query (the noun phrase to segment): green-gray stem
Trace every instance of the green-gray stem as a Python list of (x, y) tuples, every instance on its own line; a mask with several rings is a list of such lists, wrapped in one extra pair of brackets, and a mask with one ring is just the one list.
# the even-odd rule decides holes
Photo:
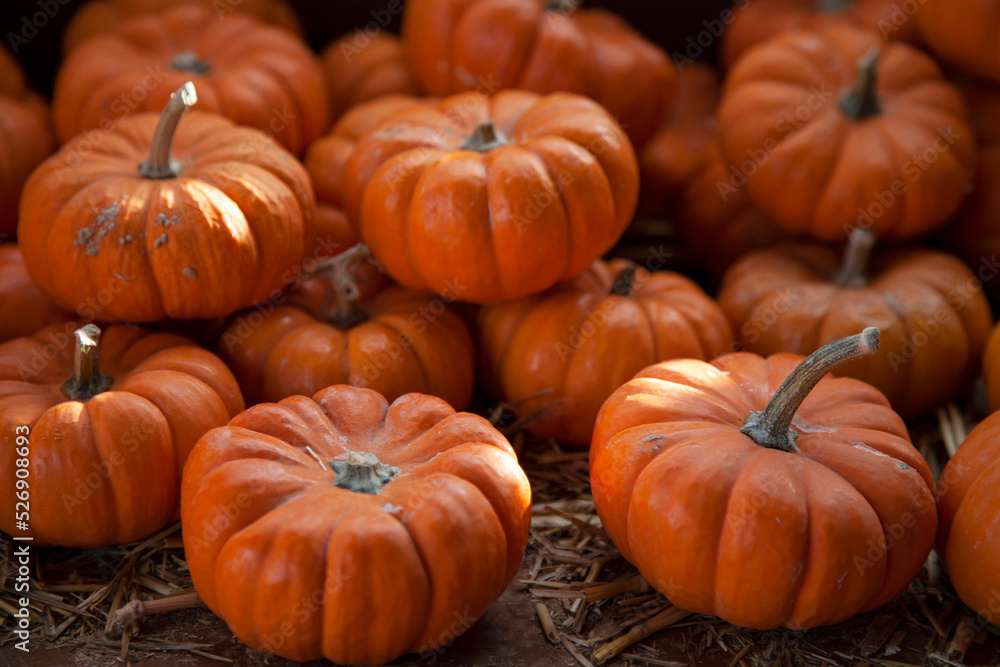
[(633, 293), (635, 275), (639, 268), (638, 266), (630, 266), (619, 272), (614, 281), (610, 294), (625, 297), (631, 297)]
[(869, 259), (877, 238), (870, 230), (862, 228), (854, 228), (851, 232), (844, 253), (843, 262), (835, 279), (836, 284), (847, 287), (863, 287), (867, 285), (867, 275)]
[(86, 401), (109, 389), (113, 382), (113, 378), (102, 374), (99, 365), (99, 347), (101, 332), (95, 324), (88, 324), (74, 331), (75, 341), (73, 374), (68, 381), (63, 384), (62, 389), (65, 395), (72, 400)]
[(853, 120), (859, 121), (877, 115), (881, 113), (881, 103), (876, 93), (877, 69), (880, 52), (878, 47), (873, 47), (867, 54), (858, 61), (856, 82), (854, 87), (846, 92), (840, 99), (840, 107), (845, 114)]
[(839, 13), (845, 13), (851, 9), (851, 0), (817, 0), (816, 7), (817, 12), (826, 14)]
[(333, 486), (346, 489), (355, 492), (377, 495), (383, 486), (392, 480), (400, 472), (397, 467), (381, 463), (374, 454), (366, 452), (349, 452), (338, 457), (328, 463), (336, 474)]
[(183, 166), (178, 162), (171, 159), (171, 148), (178, 124), (185, 111), (197, 102), (197, 95), (192, 82), (188, 82), (172, 94), (161, 115), (151, 141), (149, 156), (139, 166), (139, 174), (145, 178), (158, 179), (174, 178), (179, 175)]
[(486, 153), (495, 148), (506, 145), (510, 142), (495, 125), (494, 120), (487, 120), (477, 125), (469, 136), (463, 142), (459, 147), (463, 150), (469, 150)]
[(347, 330), (367, 320), (367, 314), (357, 306), (361, 295), (354, 275), (358, 265), (372, 256), (367, 245), (358, 243), (342, 253), (333, 257), (322, 260), (309, 272), (308, 277), (326, 279), (332, 285), (336, 300), (334, 314), (326, 319), (330, 324), (342, 330)]
[(196, 74), (204, 74), (211, 70), (211, 64), (201, 59), (194, 51), (185, 51), (178, 54), (171, 63), (170, 67), (175, 70), (190, 72)]

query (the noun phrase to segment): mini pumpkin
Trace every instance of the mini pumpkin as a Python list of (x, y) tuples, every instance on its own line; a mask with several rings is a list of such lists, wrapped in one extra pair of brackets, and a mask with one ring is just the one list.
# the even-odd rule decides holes
[(22, 66), (5, 46), (0, 46), (0, 140), (0, 240), (15, 233), (18, 218), (17, 211), (22, 188), (33, 170), (55, 150), (55, 139), (51, 130), (48, 106), (39, 95), (28, 88)]
[(358, 140), (345, 168), (342, 194), (348, 217), (385, 271), (402, 286), (481, 304), (522, 298), (577, 275), (618, 241), (636, 208), (639, 168), (629, 140), (604, 109), (586, 97), (563, 93), (542, 96), (521, 91), (503, 91), (491, 97), (468, 92), (450, 97), (433, 106), (413, 106), (392, 114)]
[(923, 38), (932, 53), (944, 62), (959, 70), (1000, 82), (1000, 61), (997, 57), (998, 47), (998, 33), (995, 19), (1000, 6), (999, 0), (923, 0), (915, 16)]
[[(144, 538), (177, 518), (182, 469), (194, 445), (206, 431), (225, 424), (245, 407), (234, 377), (218, 358), (182, 337), (118, 325), (102, 331), (94, 325), (68, 324), (52, 325), (27, 338), (18, 338), (0, 345), (0, 510), (0, 529), (12, 536), (32, 536), (36, 544), (83, 548), (111, 546)], [(29, 480), (30, 509), (27, 530), (15, 523), (18, 478)], [(28, 470), (27, 478), (17, 470)]]
[(374, 391), (339, 385), (322, 390), (312, 398), (298, 396), (254, 407), (201, 438), (184, 471), (182, 516), (185, 553), (195, 587), (206, 604), (227, 623), (235, 635), (253, 648), (299, 661), (326, 658), (339, 664), (385, 664), (405, 653), (435, 650), (465, 631), (506, 588), (521, 564), (530, 525), (530, 486), (508, 442), (483, 417), (456, 412), (439, 398), (409, 393), (390, 404)]
[(42, 295), (29, 276), (17, 245), (13, 243), (0, 244), (0, 342), (31, 335), (46, 326), (72, 320), (76, 315), (58, 307)]
[(297, 156), (327, 129), (329, 121), (322, 65), (306, 44), (289, 32), (263, 24), (246, 14), (234, 13), (221, 20), (211, 6), (187, 3), (171, 7), (160, 12), (135, 16), (111, 31), (92, 38), (72, 51), (65, 59), (57, 75), (53, 101), (53, 116), (57, 134), (62, 143), (85, 131), (95, 144), (114, 131), (126, 118), (144, 111), (160, 111), (172, 93), (187, 81), (195, 83), (201, 98), (200, 109), (224, 115), (236, 123), (261, 130), (242, 150), (250, 156), (272, 137)]
[(910, 441), (904, 423), (877, 389), (855, 379), (825, 377), (833, 367), (873, 352), (878, 346), (878, 329), (872, 329), (826, 346), (807, 358), (783, 353), (766, 358), (748, 353), (728, 354), (709, 363), (695, 360), (668, 361), (645, 369), (611, 396), (599, 413), (590, 455), (593, 496), (601, 522), (625, 558), (637, 566), (644, 577), (681, 609), (722, 617), (733, 624), (760, 629), (783, 627), (801, 629), (830, 625), (885, 604), (904, 591), (922, 567), (934, 541), (937, 520), (930, 469)]
[(437, 96), (471, 90), (487, 94), (511, 88), (541, 93), (568, 92), (587, 95), (605, 107), (618, 119), (636, 146), (640, 147), (655, 133), (669, 107), (674, 92), (676, 69), (661, 48), (646, 40), (617, 15), (601, 9), (579, 10), (577, 2), (553, 2), (540, 0), (411, 0), (407, 5), (403, 23), (403, 38), (414, 68), (425, 90)]
[(328, 91), (331, 120), (335, 122), (348, 110), (360, 104), (388, 95), (416, 96), (421, 91), (402, 43), (396, 36), (382, 32), (372, 36), (364, 35), (364, 46), (358, 46), (358, 35), (354, 33), (347, 34), (328, 45), (321, 54)]
[(765, 355), (783, 352), (798, 353), (824, 345), (867, 322), (876, 324), (883, 332), (879, 353), (851, 366), (843, 372), (877, 386), (901, 415), (908, 419), (925, 413), (962, 392), (975, 375), (992, 323), (990, 307), (965, 263), (945, 253), (922, 249), (898, 250), (877, 258), (869, 274), (867, 261), (875, 239), (867, 230), (855, 230), (841, 261), (831, 248), (805, 244), (755, 252), (734, 264), (724, 278), (718, 299), (745, 350)]
[(940, 228), (957, 209), (966, 194), (975, 164), (975, 142), (964, 103), (958, 90), (944, 80), (938, 64), (918, 50), (899, 41), (883, 44), (878, 34), (841, 24), (830, 24), (817, 31), (798, 31), (781, 35), (746, 54), (729, 72), (717, 116), (720, 134), (727, 158), (746, 178), (747, 192), (761, 210), (794, 235), (808, 234), (829, 241), (845, 240), (851, 228), (862, 225), (883, 239), (910, 239), (926, 236)]
[(598, 410), (611, 393), (642, 369), (659, 361), (675, 358), (710, 359), (730, 351), (732, 337), (726, 318), (717, 304), (689, 279), (669, 271), (648, 271), (627, 260), (614, 260), (608, 263), (598, 260), (579, 276), (537, 296), (482, 308), (479, 319), (482, 359), (500, 398), (516, 403), (520, 413), (546, 415), (532, 423), (528, 430), (540, 437), (551, 437), (572, 447), (589, 448)]
[(59, 306), (83, 314), (92, 310), (100, 320), (132, 322), (219, 317), (273, 296), (297, 273), (300, 262), (316, 241), (311, 227), (316, 203), (307, 172), (297, 160), (275, 142), (215, 114), (193, 111), (181, 121), (183, 112), (197, 100), (189, 82), (172, 97), (161, 116), (143, 113), (121, 121), (116, 130), (94, 146), (85, 134), (70, 142), (33, 173), (22, 196), (19, 227), (22, 251), (29, 273), (43, 294)]

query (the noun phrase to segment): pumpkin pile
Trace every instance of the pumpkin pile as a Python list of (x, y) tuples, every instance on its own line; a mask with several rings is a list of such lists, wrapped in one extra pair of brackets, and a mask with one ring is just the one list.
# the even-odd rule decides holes
[[(516, 412), (519, 448), (548, 443), (589, 452), (590, 488), (602, 526), (622, 556), (677, 607), (757, 629), (827, 627), (888, 604), (911, 585), (935, 546), (961, 599), (976, 611), (1000, 570), (997, 416), (987, 417), (941, 472), (914, 447), (910, 432), (951, 401), (1000, 411), (1000, 334), (989, 303), (1000, 274), (996, 118), (1000, 103), (995, 30), (1000, 0), (914, 2), (915, 13), (885, 0), (745, 0), (726, 10), (713, 64), (669, 53), (611, 11), (546, 0), (410, 0), (400, 7), (399, 34), (350, 30), (325, 45), (310, 44), (291, 0), (135, 0), (91, 0), (74, 14), (65, 31), (50, 104), (30, 88), (14, 54), (0, 50), (0, 530), (43, 546), (98, 548), (142, 540), (180, 518), (187, 565), (200, 598), (249, 647), (293, 659), (374, 665), (441, 648), (479, 619), (516, 577), (529, 542), (532, 486), (490, 405)], [(31, 525), (14, 520), (30, 489)], [(299, 619), (303, 599), (319, 606)]]

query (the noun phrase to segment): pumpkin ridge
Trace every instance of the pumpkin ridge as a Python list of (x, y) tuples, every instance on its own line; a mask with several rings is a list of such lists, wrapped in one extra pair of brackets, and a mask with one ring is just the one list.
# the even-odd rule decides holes
[[(745, 446), (731, 454), (735, 459), (737, 475), (728, 477), (729, 483), (724, 496), (726, 509), (721, 516), (730, 516), (730, 506), (733, 501), (733, 490), (746, 468), (747, 458), (755, 454), (751, 446)], [(719, 573), (719, 563), (722, 553), (721, 547), (725, 529), (725, 522), (721, 521), (718, 526), (714, 548), (715, 558), (712, 562), (713, 574), (711, 588), (713, 593), (712, 604), (713, 609), (719, 609), (719, 589), (718, 585)], [(732, 462), (732, 458), (727, 458), (726, 462)], [(678, 450), (678, 447), (674, 447), (670, 451)], [(682, 443), (680, 447), (684, 446), (689, 443)], [(691, 441), (692, 445), (699, 441)]]
[[(560, 186), (560, 181), (553, 172), (551, 165), (540, 155), (535, 151), (531, 149), (531, 139), (521, 143), (518, 138), (509, 136), (513, 145), (535, 157), (544, 167), (545, 173), (555, 188), (557, 196), (553, 202), (558, 201), (564, 213), (564, 218), (566, 222), (565, 232), (567, 265), (572, 261), (574, 248), (574, 236), (571, 232), (570, 223), (570, 214), (568, 204), (565, 198), (565, 188)], [(560, 280), (571, 277), (565, 275), (568, 266), (560, 272)], [(565, 139), (563, 136), (558, 139)]]

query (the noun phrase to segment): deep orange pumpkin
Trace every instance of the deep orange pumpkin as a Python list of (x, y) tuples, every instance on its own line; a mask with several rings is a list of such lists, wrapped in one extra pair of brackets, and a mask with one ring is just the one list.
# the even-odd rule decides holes
[(539, 295), (483, 308), (480, 312), (479, 325), (483, 364), (501, 398), (516, 403), (520, 413), (532, 414), (550, 407), (545, 417), (533, 422), (528, 430), (540, 437), (551, 437), (572, 447), (589, 448), (598, 410), (612, 392), (644, 368), (659, 361), (676, 358), (694, 358), (708, 360), (730, 351), (732, 338), (728, 323), (719, 306), (689, 279), (669, 271), (648, 271), (627, 260), (599, 261), (594, 262), (584, 273)]
[(958, 90), (944, 80), (937, 63), (917, 49), (898, 41), (883, 45), (878, 34), (841, 24), (829, 24), (817, 32), (801, 31), (784, 34), (748, 52), (729, 72), (717, 116), (720, 134), (728, 160), (746, 176), (748, 194), (763, 211), (791, 233), (812, 235), (825, 240), (844, 240), (852, 227), (863, 226), (885, 239), (909, 239), (928, 235), (942, 226), (957, 209), (966, 194), (975, 164), (975, 142), (964, 103)]
[(831, 367), (877, 349), (877, 330), (872, 329), (816, 354), (793, 374), (802, 357), (782, 353), (765, 359), (749, 353), (729, 354), (710, 363), (693, 360), (670, 361), (647, 368), (609, 397), (598, 417), (590, 455), (593, 496), (602, 523), (625, 558), (636, 565), (645, 578), (680, 608), (721, 617), (737, 625), (763, 629), (778, 627), (809, 628), (832, 624), (889, 602), (904, 590), (920, 570), (932, 546), (937, 525), (932, 476), (926, 463), (910, 442), (904, 422), (875, 388), (854, 379), (823, 377)]
[(997, 55), (1000, 44), (997, 20), (1000, 4), (997, 0), (923, 0), (916, 14), (917, 21), (923, 38), (932, 53), (944, 62), (964, 72), (1000, 81), (1000, 60)]
[(543, 96), (521, 91), (505, 91), (491, 97), (468, 93), (448, 97), (434, 106), (414, 106), (392, 114), (359, 139), (346, 166), (342, 194), (348, 217), (385, 271), (403, 286), (473, 303), (485, 304), (526, 297), (576, 275), (616, 243), (636, 210), (638, 170), (635, 154), (626, 136), (602, 107), (584, 97), (562, 93)]
[(989, 408), (991, 412), (1000, 411), (1000, 326), (996, 326), (988, 338), (985, 349), (982, 368), (985, 381)]
[(421, 91), (401, 41), (395, 36), (382, 32), (370, 37), (365, 34), (363, 47), (358, 45), (358, 34), (352, 33), (345, 35), (328, 45), (321, 54), (328, 91), (331, 120), (335, 122), (347, 111), (363, 103), (389, 95), (417, 96)]
[(520, 567), (530, 526), (530, 486), (508, 442), (484, 418), (455, 411), (438, 398), (407, 393), (391, 404), (375, 392), (341, 385), (324, 389), (311, 399), (299, 396), (252, 408), (201, 438), (184, 472), (182, 517), (186, 559), (198, 594), (240, 639), (254, 648), (296, 660), (328, 659), (341, 664), (385, 664), (405, 653), (435, 650), (466, 630), (505, 589)]
[(989, 305), (968, 268), (959, 259), (941, 252), (922, 249), (900, 250), (875, 258), (870, 274), (867, 265), (873, 239), (867, 232), (856, 232), (842, 262), (831, 248), (805, 244), (755, 252), (736, 262), (726, 275), (718, 299), (745, 349), (764, 355), (780, 352), (802, 353), (842, 337), (846, 333), (872, 322), (883, 331), (879, 353), (844, 369), (843, 373), (873, 384), (887, 396), (896, 411), (906, 418), (922, 415), (966, 389), (978, 369), (981, 356), (993, 320)]
[[(94, 146), (86, 135), (70, 142), (35, 171), (24, 190), (19, 227), (21, 247), (29, 272), (41, 291), (57, 305), (86, 315), (92, 310), (101, 321), (148, 321), (218, 317), (275, 295), (295, 276), (302, 260), (316, 239), (311, 227), (315, 201), (308, 175), (299, 161), (273, 141), (217, 115), (193, 111), (181, 120), (181, 113), (194, 102), (194, 89), (186, 85), (172, 98), (162, 116), (144, 113), (121, 121), (116, 130)], [(83, 158), (84, 148), (94, 152)]]
[(329, 127), (328, 109), (322, 65), (306, 44), (287, 31), (268, 26), (244, 14), (231, 14), (222, 21), (210, 6), (183, 4), (156, 13), (139, 15), (75, 48), (65, 59), (57, 75), (53, 103), (53, 116), (57, 134), (62, 143), (87, 130), (92, 143), (99, 143), (134, 114), (162, 109), (172, 93), (187, 81), (193, 81), (199, 92), (201, 110), (220, 113), (236, 123), (261, 130), (243, 149), (244, 155), (251, 155), (272, 138), (297, 156)]
[[(141, 539), (161, 528), (177, 517), (182, 469), (195, 443), (206, 431), (225, 424), (245, 407), (234, 377), (217, 357), (179, 336), (151, 333), (134, 327), (112, 326), (102, 333), (92, 323), (75, 330), (72, 323), (49, 326), (28, 338), (18, 338), (0, 345), (0, 510), (0, 530), (15, 536), (33, 535), (37, 543), (80, 548), (111, 546)], [(19, 530), (14, 522), (19, 460), (27, 459), (30, 495), (29, 531)]]
[(635, 145), (640, 148), (656, 131), (668, 109), (674, 93), (676, 69), (663, 50), (648, 41), (613, 13), (597, 9), (579, 10), (576, 2), (554, 3), (549, 0), (409, 0), (404, 16), (403, 35), (413, 66), (425, 90), (437, 96), (472, 90), (486, 95), (511, 88), (541, 93), (568, 92), (586, 95), (602, 104), (622, 125)]
[(58, 307), (42, 295), (29, 276), (17, 245), (12, 243), (0, 244), (0, 343), (15, 338), (29, 336), (45, 326), (74, 319), (75, 314)]

